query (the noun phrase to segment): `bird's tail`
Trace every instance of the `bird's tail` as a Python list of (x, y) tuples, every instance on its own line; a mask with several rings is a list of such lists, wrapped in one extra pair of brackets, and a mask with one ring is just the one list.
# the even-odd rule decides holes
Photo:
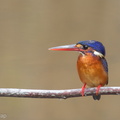
[(93, 95), (93, 99), (96, 100), (100, 100), (101, 96), (100, 94), (96, 95)]

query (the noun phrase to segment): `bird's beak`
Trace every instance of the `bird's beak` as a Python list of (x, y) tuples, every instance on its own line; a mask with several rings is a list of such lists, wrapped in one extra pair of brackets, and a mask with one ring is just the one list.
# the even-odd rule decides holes
[(77, 44), (73, 44), (69, 45), (60, 46), (49, 48), (49, 50), (62, 51), (80, 51), (80, 49), (75, 45)]

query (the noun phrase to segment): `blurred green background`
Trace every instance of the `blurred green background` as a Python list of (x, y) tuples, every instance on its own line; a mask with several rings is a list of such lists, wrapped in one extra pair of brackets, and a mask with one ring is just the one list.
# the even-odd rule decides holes
[[(79, 79), (76, 68), (76, 64), (78, 53), (76, 52), (66, 52), (48, 51), (48, 48), (54, 46), (77, 43), (78, 41), (91, 39), (100, 41), (105, 45), (107, 54), (106, 59), (108, 60), (109, 68), (109, 86), (120, 86), (119, 65), (120, 67), (120, 57), (119, 53), (120, 49), (120, 0), (1, 0), (0, 3), (0, 82), (0, 87), (3, 88), (45, 89), (68, 89), (81, 88), (82, 84)], [(120, 106), (119, 102), (120, 96), (111, 96), (102, 96), (102, 99), (99, 101), (95, 101), (91, 98), (93, 97), (73, 98), (65, 100), (55, 99), (46, 99), (24, 98), (9, 98), (1, 97), (0, 102), (0, 114), (6, 114), (7, 116), (6, 120), (22, 120), (20, 119), (29, 120), (88, 120), (116, 120), (120, 119), (119, 110), (120, 112)]]

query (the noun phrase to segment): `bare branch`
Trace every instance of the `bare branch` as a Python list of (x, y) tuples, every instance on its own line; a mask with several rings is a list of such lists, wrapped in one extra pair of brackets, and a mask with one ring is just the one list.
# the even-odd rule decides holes
[[(74, 97), (81, 97), (81, 89), (76, 89), (60, 90), (41, 90), (25, 89), (21, 89), (5, 88), (0, 88), (0, 97), (18, 97), (33, 98), (59, 98), (64, 99)], [(101, 87), (99, 93), (102, 95), (120, 95), (120, 87)], [(96, 92), (96, 88), (86, 88), (85, 91), (85, 96), (91, 96), (95, 94)]]

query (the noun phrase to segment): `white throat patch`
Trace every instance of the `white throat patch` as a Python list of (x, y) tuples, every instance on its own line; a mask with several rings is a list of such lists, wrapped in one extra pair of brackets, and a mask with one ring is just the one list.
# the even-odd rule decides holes
[(81, 52), (78, 52), (83, 56), (85, 56), (85, 54)]

